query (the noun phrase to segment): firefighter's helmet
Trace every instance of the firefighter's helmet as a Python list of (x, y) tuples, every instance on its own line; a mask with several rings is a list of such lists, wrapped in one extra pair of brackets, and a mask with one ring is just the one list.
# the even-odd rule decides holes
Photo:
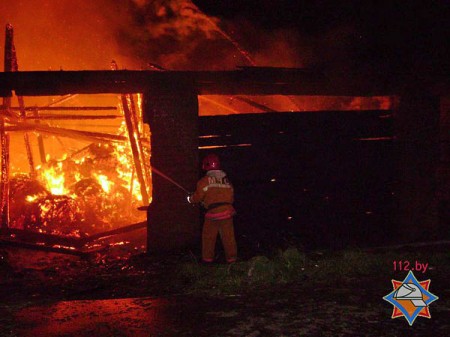
[(202, 165), (202, 169), (206, 171), (213, 170), (219, 170), (220, 168), (220, 162), (219, 157), (215, 154), (208, 154), (203, 160)]

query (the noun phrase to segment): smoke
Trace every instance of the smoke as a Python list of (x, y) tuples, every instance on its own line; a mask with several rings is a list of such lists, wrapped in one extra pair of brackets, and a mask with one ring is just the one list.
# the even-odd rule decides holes
[(302, 67), (309, 63), (312, 58), (310, 53), (311, 49), (306, 39), (302, 37), (294, 29), (263, 29), (247, 19), (241, 17), (232, 21), (225, 21), (221, 23), (225, 31), (233, 33), (233, 38), (240, 42), (238, 43), (248, 51), (254, 64), (258, 66), (283, 67)]
[(134, 20), (132, 24), (120, 27), (118, 32), (120, 44), (128, 46), (127, 52), (137, 58), (145, 68), (145, 63), (156, 63), (166, 68), (175, 69), (207, 70), (234, 69), (238, 66), (252, 65), (277, 66), (298, 66), (302, 64), (296, 46), (296, 34), (288, 31), (265, 31), (245, 20), (241, 19), (232, 22), (206, 15), (190, 1), (180, 0), (157, 0), (153, 1), (135, 0), (132, 2)]
[(216, 43), (222, 39), (216, 29), (217, 19), (208, 17), (197, 10), (195, 6), (189, 1), (173, 0), (169, 1), (165, 0), (145, 1), (131, 1), (131, 11), (132, 21), (125, 25), (120, 26), (116, 32), (119, 42), (126, 54), (138, 60), (144, 69), (148, 63), (155, 63), (170, 69), (194, 69), (209, 68), (207, 64), (221, 64), (222, 52), (230, 52)]
[[(263, 66), (302, 66), (305, 56), (300, 57), (298, 36), (291, 31), (282, 30), (272, 31), (263, 30), (243, 19), (234, 22), (222, 20), (206, 15), (190, 1), (182, 0), (98, 0), (94, 1), (86, 0), (75, 1), (67, 0), (38, 0), (30, 1), (2, 0), (0, 4), (1, 24), (11, 23), (15, 30), (15, 40), (20, 70), (64, 70), (109, 69), (109, 63), (114, 58), (121, 68), (134, 69), (147, 69), (149, 64), (157, 64), (169, 69), (210, 70), (233, 69), (237, 66), (255, 64)], [(3, 55), (3, 34), (0, 34), (0, 51)]]

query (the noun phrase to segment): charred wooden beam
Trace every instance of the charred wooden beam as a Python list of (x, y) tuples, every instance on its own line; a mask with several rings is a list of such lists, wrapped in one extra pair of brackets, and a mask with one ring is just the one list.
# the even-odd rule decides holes
[(2, 118), (0, 128), (0, 136), (1, 158), (1, 167), (0, 190), (1, 195), (0, 200), (0, 204), (1, 228), (8, 228), (10, 219), (9, 214), (9, 203), (10, 185), (9, 174), (10, 170), (9, 163), (9, 149), (10, 139), (9, 135), (5, 131), (4, 123)]
[[(33, 154), (31, 148), (31, 146), (28, 133), (25, 132), (23, 136), (24, 138), (24, 142), (30, 171), (30, 175), (33, 180), (36, 176), (34, 161)], [(19, 105), (20, 109), (20, 118), (24, 120), (26, 119), (26, 114), (24, 101), (23, 96), (18, 96)]]
[[(24, 107), (25, 112), (26, 111), (36, 111), (34, 110), (43, 111), (100, 111), (117, 110), (117, 107), (107, 106), (101, 107), (103, 106), (78, 106), (66, 107), (48, 106), (44, 106), (40, 107), (34, 106), (36, 107)], [(23, 110), (19, 107), (12, 107), (9, 109), (14, 110)]]
[[(43, 247), (47, 250), (52, 251), (56, 248), (58, 253), (61, 247), (70, 247), (78, 249), (91, 242), (116, 235), (123, 234), (144, 228), (148, 225), (146, 221), (140, 222), (103, 232), (80, 238), (59, 236), (60, 235), (47, 234), (12, 228), (5, 229), (1, 229), (0, 232), (3, 238), (3, 242), (5, 241), (9, 243), (13, 242), (20, 246), (26, 246), (30, 244), (34, 246)], [(74, 251), (70, 248), (64, 248), (67, 250)], [(14, 235), (14, 240), (10, 238)]]
[(79, 242), (83, 244), (83, 245), (88, 243), (94, 241), (116, 235), (131, 232), (140, 229), (144, 228), (148, 225), (146, 221), (145, 222), (141, 222), (125, 226), (112, 230), (94, 234), (84, 238), (80, 239), (79, 238)]
[(82, 238), (68, 237), (63, 237), (63, 236), (34, 232), (27, 230), (12, 228), (7, 228), (9, 229), (1, 230), (0, 233), (2, 236), (11, 237), (12, 234), (15, 240), (17, 240), (29, 243), (33, 243), (35, 244), (39, 242), (49, 246), (57, 245), (71, 247), (80, 247), (84, 245)]
[(143, 162), (140, 149), (139, 150), (138, 136), (135, 125), (134, 126), (131, 104), (133, 98), (131, 94), (126, 94), (121, 96), (121, 100), (128, 133), (130, 146), (132, 151), (132, 155), (134, 163), (134, 167), (140, 184), (140, 189), (142, 200), (144, 204), (149, 204), (149, 198), (147, 190), (147, 187), (144, 175), (143, 165), (142, 164)]
[(119, 115), (72, 115), (52, 114), (38, 114), (40, 115), (27, 117), (27, 120), (98, 120), (119, 119), (123, 119), (123, 116)]
[[(12, 70), (15, 52), (13, 41), (13, 28), (11, 24), (7, 24), (5, 28), (4, 61), (4, 71), (7, 72), (13, 71)], [(3, 101), (3, 105), (9, 109), (11, 100), (10, 99), (11, 94), (11, 90), (6, 89), (7, 91), (7, 95), (1, 95), (4, 97)]]
[(36, 244), (16, 241), (8, 240), (0, 240), (0, 247), (15, 247), (25, 249), (41, 251), (47, 252), (64, 254), (78, 256), (82, 257), (89, 256), (90, 252), (84, 252), (77, 250), (68, 248), (60, 247), (51, 247), (43, 245)]
[[(140, 136), (143, 134), (143, 126), (142, 128), (143, 120), (143, 114), (140, 108), (140, 104), (135, 104), (134, 96), (130, 94), (129, 97), (129, 102), (132, 121), (132, 125), (134, 129), (134, 137), (136, 141), (139, 157), (140, 162), (142, 166), (142, 172), (144, 180), (145, 186), (145, 193), (147, 196), (147, 201), (150, 202), (150, 199), (148, 191), (148, 187), (150, 183), (151, 179), (151, 174), (150, 169), (145, 166), (146, 160), (144, 153), (144, 146)], [(143, 199), (144, 205), (148, 204)], [(137, 116), (139, 111), (139, 117)], [(137, 94), (139, 100), (139, 93), (138, 95)]]
[(205, 95), (268, 95), (272, 94), (295, 95), (343, 95), (360, 96), (389, 95), (397, 93), (394, 87), (395, 81), (381, 86), (352, 78), (342, 80), (338, 83), (332, 78), (321, 73), (303, 69), (273, 68), (245, 68), (240, 70), (230, 71), (131, 71), (127, 70), (107, 71), (44, 71), (0, 73), (0, 96), (8, 96), (11, 90), (15, 90), (17, 95), (62, 95), (74, 93), (84, 94), (109, 93), (123, 93), (150, 92), (154, 95), (175, 94), (193, 90), (198, 94)]
[(53, 127), (38, 124), (24, 123), (19, 122), (15, 125), (11, 126), (5, 126), (5, 131), (20, 131), (24, 132), (29, 131), (34, 131), (58, 136), (63, 137), (73, 138), (83, 140), (101, 142), (123, 142), (127, 141), (127, 137), (116, 135), (104, 133), (84, 131), (63, 128)]
[[(147, 189), (147, 184), (148, 180), (146, 181), (144, 172), (145, 168), (143, 159), (142, 146), (139, 140), (139, 134), (134, 101), (133, 95), (129, 93), (121, 95), (121, 107), (124, 117), (128, 134), (130, 146), (134, 163), (133, 174), (134, 175), (135, 170), (139, 181), (142, 200), (145, 205), (150, 201)], [(112, 59), (111, 66), (112, 71), (118, 71), (118, 64)]]
[[(4, 68), (5, 72), (18, 72), (18, 65), (17, 56), (14, 43), (14, 33), (12, 25), (8, 24), (6, 25), (5, 40), (5, 47)], [(24, 139), (25, 147), (30, 170), (30, 175), (33, 179), (36, 175), (34, 165), (33, 152), (32, 154), (31, 146), (28, 134), (24, 133)], [(22, 96), (18, 95), (19, 111), (19, 116), (22, 120), (26, 118), (26, 114), (24, 100)]]
[[(38, 146), (41, 163), (45, 164), (47, 161), (45, 150), (44, 140), (42, 134), (38, 133), (37, 136)], [(39, 112), (38, 110), (34, 110), (33, 113), (33, 117), (38, 118), (39, 118)], [(40, 122), (39, 120), (35, 120), (35, 124), (40, 124)]]
[(256, 102), (253, 100), (246, 97), (239, 96), (235, 96), (234, 98), (239, 101), (243, 102), (253, 107), (260, 109), (265, 112), (276, 112), (276, 110), (272, 109), (269, 107), (263, 104)]

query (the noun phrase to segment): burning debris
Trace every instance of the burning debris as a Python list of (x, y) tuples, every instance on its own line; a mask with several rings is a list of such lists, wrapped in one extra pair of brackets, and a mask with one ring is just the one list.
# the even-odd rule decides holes
[(82, 223), (82, 214), (79, 206), (75, 200), (67, 196), (59, 195), (48, 195), (40, 198), (33, 202), (31, 202), (28, 208), (27, 216), (23, 224), (23, 229), (33, 230), (42, 233), (47, 233), (57, 235), (80, 237), (80, 229), (76, 227), (81, 227)]
[[(1, 213), (3, 230), (20, 230), (56, 236), (80, 238), (144, 220), (145, 214), (136, 209), (150, 201), (151, 187), (150, 162), (150, 144), (141, 139), (150, 139), (150, 131), (142, 124), (141, 95), (126, 94), (121, 96), (116, 109), (122, 114), (102, 115), (102, 110), (110, 112), (112, 107), (57, 106), (75, 98), (80, 99), (77, 95), (70, 95), (45, 106), (26, 107), (23, 97), (18, 96), (19, 107), (11, 107), (12, 97), (4, 98), (1, 113), (0, 135), (1, 147)], [(114, 133), (95, 132), (76, 129), (71, 123), (69, 128), (63, 127), (65, 123), (82, 119), (114, 121)], [(13, 32), (11, 24), (6, 26), (5, 71), (17, 71), (18, 67), (13, 40)], [(14, 149), (20, 142), (25, 143), (25, 156), (20, 150), (12, 159), (16, 161), (21, 158), (28, 165), (21, 165), (19, 169), (10, 163), (10, 142), (12, 138)], [(34, 148), (39, 150), (41, 165), (35, 165)], [(48, 146), (56, 140), (63, 149), (55, 153), (55, 146)], [(67, 148), (60, 138), (69, 138), (73, 147)], [(77, 116), (78, 111), (85, 112), (91, 110), (95, 111), (95, 115), (83, 115)], [(57, 112), (44, 115), (38, 114), (40, 109)], [(37, 143), (33, 144), (33, 135), (37, 135)], [(66, 110), (70, 110), (70, 115), (63, 114)], [(29, 169), (29, 173), (24, 172), (24, 167)], [(124, 122), (116, 123), (119, 118)], [(34, 122), (27, 121), (34, 118)]]
[(10, 227), (49, 234), (79, 237), (111, 229), (124, 224), (141, 220), (143, 214), (135, 209), (141, 204), (142, 199), (139, 193), (139, 182), (131, 180), (132, 173), (128, 173), (130, 157), (129, 153), (121, 153), (125, 148), (118, 149), (107, 144), (91, 144), (81, 153), (76, 154), (79, 158), (69, 158), (59, 161), (51, 160), (36, 169), (38, 179), (33, 179), (22, 173), (16, 174), (10, 181)]
[[(129, 144), (101, 143), (92, 143), (71, 155), (64, 154), (61, 160), (50, 159), (47, 154), (47, 162), (35, 167), (35, 175), (28, 174), (21, 172), (14, 172), (11, 179), (6, 181), (9, 185), (9, 226), (13, 228), (33, 231), (48, 234), (80, 237), (112, 229), (118, 226), (142, 220), (143, 214), (136, 209), (142, 205), (141, 185), (136, 176), (131, 151)], [(144, 188), (149, 193), (149, 173), (147, 173)], [(141, 169), (149, 170), (148, 165), (142, 164)], [(149, 148), (143, 155), (149, 154)]]

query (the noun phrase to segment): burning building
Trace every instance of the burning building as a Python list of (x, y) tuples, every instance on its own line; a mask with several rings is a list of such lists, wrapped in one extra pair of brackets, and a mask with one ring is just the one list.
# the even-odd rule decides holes
[[(179, 246), (194, 241), (199, 232), (198, 210), (185, 205), (183, 191), (155, 173), (160, 172), (187, 188), (193, 188), (198, 177), (199, 116), (279, 112), (377, 110), (385, 111), (384, 118), (394, 120), (395, 132), (384, 138), (396, 143), (400, 159), (397, 165), (399, 181), (396, 189), (400, 225), (418, 227), (432, 219), (425, 219), (421, 210), (422, 197), (433, 201), (435, 179), (437, 138), (439, 121), (438, 98), (446, 93), (442, 86), (430, 86), (399, 78), (384, 84), (368, 83), (363, 74), (340, 80), (337, 74), (292, 67), (304, 65), (286, 62), (276, 65), (285, 67), (257, 67), (255, 60), (216, 24), (215, 20), (202, 17), (200, 21), (208, 28), (201, 30), (204, 43), (216, 41), (215, 35), (225, 39), (233, 52), (215, 57), (209, 70), (203, 69), (200, 63), (191, 61), (201, 53), (193, 47), (181, 55), (178, 50), (168, 52), (155, 60), (163, 65), (147, 64), (139, 71), (118, 70), (113, 64), (114, 71), (18, 71), (15, 56), (7, 55), (5, 71), (0, 77), (1, 95), (4, 99), (2, 110), (2, 223), (13, 235), (18, 235), (16, 230), (25, 230), (48, 235), (88, 237), (132, 223), (140, 224), (146, 214), (135, 209), (152, 202), (147, 214), (149, 247)], [(189, 40), (193, 17), (200, 15), (196, 6), (177, 7), (181, 2), (174, 2), (187, 24), (177, 37), (168, 36), (170, 42), (182, 44), (178, 39)], [(148, 29), (151, 40), (166, 36), (174, 30), (163, 21), (155, 30)], [(163, 17), (178, 17), (173, 7), (162, 6), (155, 14), (157, 23)], [(236, 63), (228, 61), (240, 57), (244, 66), (234, 71)], [(421, 198), (407, 186), (416, 186), (421, 192)], [(16, 94), (18, 106), (11, 104), (12, 92)], [(193, 63), (192, 70), (176, 70)], [(152, 5), (140, 0), (139, 5)], [(12, 44), (4, 50), (13, 51)]]
[[(45, 99), (37, 97), (12, 96), (3, 98), (0, 136), (2, 145), (2, 190), (1, 197), (2, 227), (4, 234), (37, 240), (41, 234), (51, 237), (81, 239), (145, 220), (145, 215), (137, 209), (151, 202), (150, 131), (142, 118), (142, 95), (125, 94), (90, 97), (70, 93), (58, 98)], [(5, 44), (5, 72), (18, 72), (18, 64), (13, 37), (13, 27), (7, 24)], [(110, 68), (117, 70), (117, 64), (113, 61)]]

